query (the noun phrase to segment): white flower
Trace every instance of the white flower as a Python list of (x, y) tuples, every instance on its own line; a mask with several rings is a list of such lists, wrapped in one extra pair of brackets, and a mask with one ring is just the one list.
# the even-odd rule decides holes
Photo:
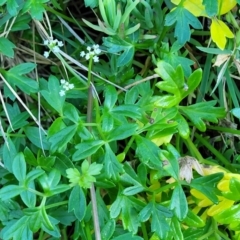
[(98, 56), (94, 56), (93, 59), (94, 62), (99, 62), (99, 57)]
[(65, 95), (65, 91), (64, 90), (60, 90), (59, 94), (60, 94), (61, 97)]
[(87, 53), (83, 51), (81, 51), (80, 55), (81, 57), (85, 57), (86, 60), (89, 60), (92, 56), (94, 61), (95, 62), (99, 62), (99, 58), (95, 55), (99, 55), (101, 52), (101, 51), (98, 44), (94, 44), (91, 49), (90, 45), (89, 47), (88, 45), (87, 50), (88, 52)]
[(69, 84), (68, 88), (69, 86), (69, 89), (73, 89), (74, 88), (74, 84)]
[(90, 53), (87, 53), (85, 57), (86, 60), (89, 60), (90, 58)]
[(54, 46), (52, 49), (52, 50), (54, 53), (58, 53), (60, 50), (61, 49), (57, 46)]
[(65, 84), (66, 80), (65, 79), (61, 79), (60, 81), (62, 85)]
[(47, 45), (49, 44), (49, 41), (48, 40), (44, 40), (44, 43), (42, 44)]
[(99, 45), (97, 44), (95, 44), (92, 46), (94, 50), (99, 49)]
[(43, 56), (46, 58), (50, 57), (49, 56), (49, 52), (45, 51), (44, 52)]
[(64, 45), (62, 41), (58, 41), (58, 46), (61, 47)]
[(101, 51), (98, 47), (98, 49), (94, 49), (95, 54), (98, 55), (102, 52)]
[(81, 51), (80, 56), (83, 57), (86, 55), (84, 51)]

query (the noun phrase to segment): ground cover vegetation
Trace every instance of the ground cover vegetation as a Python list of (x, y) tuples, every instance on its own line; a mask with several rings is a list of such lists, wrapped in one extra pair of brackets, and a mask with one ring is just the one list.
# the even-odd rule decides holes
[(230, 239), (235, 240), (240, 239), (240, 150), (238, 125), (240, 116), (239, 102), (240, 98), (239, 86), (240, 60), (239, 0), (87, 0), (83, 1), (59, 0), (1, 0), (0, 5), (0, 52), (1, 56), (0, 83), (0, 239), (29, 240), (33, 239), (132, 240)]

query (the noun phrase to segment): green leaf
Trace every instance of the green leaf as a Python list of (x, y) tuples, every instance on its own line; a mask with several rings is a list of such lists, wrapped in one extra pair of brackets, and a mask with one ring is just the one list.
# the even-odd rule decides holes
[(134, 54), (135, 50), (134, 45), (119, 38), (115, 37), (116, 38), (110, 37), (106, 37), (108, 38), (103, 38), (103, 45), (104, 45), (108, 48), (108, 52), (111, 53), (115, 54), (121, 52), (122, 52), (119, 57), (118, 55), (117, 62), (117, 67), (121, 67), (127, 65), (132, 61)]
[(176, 69), (178, 65), (181, 65), (183, 69), (184, 73), (187, 77), (189, 77), (192, 71), (190, 66), (194, 64), (194, 61), (191, 60), (187, 58), (181, 56), (180, 54), (180, 57), (178, 53), (180, 49), (181, 47), (182, 49), (182, 44), (181, 46), (178, 41), (174, 42), (170, 50), (169, 48), (169, 43), (167, 43), (163, 42), (162, 45), (160, 55), (160, 59), (161, 59), (166, 62), (173, 66), (173, 68), (175, 68)]
[(86, 211), (86, 199), (83, 190), (79, 186), (75, 186), (72, 190), (70, 194), (68, 205), (68, 210), (69, 212), (73, 211), (76, 218), (80, 221), (84, 218)]
[(142, 186), (140, 185), (136, 185), (134, 186), (128, 187), (124, 189), (123, 194), (127, 196), (131, 196), (141, 192), (145, 190), (146, 189)]
[(58, 152), (62, 152), (66, 149), (67, 145), (72, 139), (75, 134), (77, 129), (77, 125), (71, 125), (73, 126), (68, 126), (64, 128), (57, 133), (49, 137), (49, 141), (51, 144), (50, 150), (53, 152), (58, 151)]
[(133, 124), (129, 123), (130, 124), (125, 124), (114, 128), (109, 134), (108, 132), (107, 139), (108, 141), (112, 141), (121, 140), (125, 139), (131, 136), (136, 134), (136, 129), (137, 131), (138, 126), (137, 124)]
[[(164, 167), (164, 168), (170, 175), (172, 177), (175, 179), (178, 179), (179, 177), (179, 164), (178, 160), (180, 156), (174, 156), (174, 155), (171, 151), (167, 152), (168, 151), (162, 151), (162, 154), (161, 159), (167, 159), (168, 162), (167, 163)], [(169, 144), (168, 145), (169, 147)]]
[(229, 188), (230, 191), (226, 192), (222, 192), (222, 195), (226, 198), (231, 200), (238, 201), (240, 200), (240, 180), (237, 179), (233, 177), (230, 179)]
[(169, 224), (167, 223), (166, 218), (170, 218), (173, 216), (172, 211), (171, 211), (167, 208), (159, 204), (157, 204), (154, 202), (150, 202), (140, 211), (139, 216), (139, 220), (142, 222), (146, 222), (152, 215), (151, 222), (151, 231), (156, 233), (161, 239), (166, 239), (166, 236), (170, 228)]
[(50, 1), (48, 0), (37, 0), (39, 1), (33, 0), (27, 0), (24, 6), (24, 10), (29, 12), (30, 13), (32, 18), (38, 20), (40, 20), (40, 22), (43, 18), (43, 12), (45, 11), (43, 3)]
[(136, 140), (137, 146), (136, 153), (140, 160), (142, 162), (151, 168), (160, 167), (160, 168), (162, 167), (162, 163), (160, 159), (160, 150), (154, 143), (149, 140), (138, 135), (137, 137), (136, 135)]
[(184, 237), (182, 232), (181, 225), (178, 219), (177, 217), (176, 219), (175, 215), (172, 219), (171, 224), (171, 230), (173, 231), (173, 235), (175, 240), (184, 240)]
[(17, 74), (21, 75), (29, 73), (36, 67), (36, 64), (32, 63), (22, 63), (20, 64), (15, 66), (10, 69), (9, 72), (14, 73), (12, 74)]
[(14, 197), (18, 195), (26, 189), (22, 186), (14, 185), (7, 185), (0, 189), (0, 198), (3, 200), (7, 200)]
[(102, 140), (91, 140), (89, 141), (83, 142), (79, 144), (76, 146), (77, 150), (73, 155), (72, 157), (73, 161), (78, 161), (82, 159), (84, 159), (90, 156), (96, 152), (104, 143), (104, 141)]
[(118, 114), (123, 116), (130, 117), (134, 119), (138, 119), (142, 117), (141, 108), (138, 106), (131, 104), (122, 104), (124, 105), (117, 106), (114, 108), (113, 108), (111, 112), (114, 113), (115, 116), (119, 115)]
[(174, 10), (167, 14), (166, 18), (165, 19), (165, 26), (170, 26), (174, 24), (176, 22), (175, 30), (174, 35), (177, 39), (180, 44), (183, 45), (188, 41), (190, 40), (190, 37), (191, 33), (189, 25), (190, 25), (197, 29), (202, 29), (202, 26), (199, 20), (191, 13), (187, 10), (181, 5), (177, 5), (179, 6)]
[(4, 55), (8, 57), (13, 58), (14, 56), (14, 52), (13, 48), (16, 48), (16, 46), (10, 41), (6, 38), (2, 37), (0, 37), (0, 52)]
[(139, 224), (138, 217), (135, 204), (132, 202), (129, 196), (119, 195), (117, 198), (110, 208), (110, 214), (111, 218), (116, 218), (120, 213), (121, 211), (121, 216), (124, 229), (128, 229), (130, 231), (134, 234), (136, 234), (138, 229)]
[(202, 47), (196, 46), (198, 49), (204, 52), (211, 54), (218, 54), (216, 55), (225, 54), (232, 54), (232, 51), (231, 50), (227, 50), (226, 48), (226, 50), (222, 50), (218, 48), (214, 48)]
[(98, 6), (98, 1), (96, 0), (84, 0), (85, 6), (85, 7), (89, 7), (93, 9), (94, 8)]
[(214, 217), (219, 223), (226, 224), (230, 224), (236, 222), (240, 223), (239, 222), (240, 218), (240, 204), (237, 204), (225, 210), (214, 216)]
[(240, 108), (235, 108), (230, 111), (235, 117), (240, 119)]
[(214, 101), (202, 102), (188, 106), (180, 106), (179, 109), (181, 113), (191, 120), (195, 127), (199, 129), (201, 131), (206, 131), (206, 126), (203, 120), (211, 122), (216, 123), (218, 122), (218, 118), (224, 118), (226, 114), (224, 108), (220, 107), (214, 107), (217, 101), (213, 100)]
[(181, 186), (179, 184), (175, 186), (172, 196), (170, 206), (170, 210), (171, 208), (174, 212), (176, 217), (181, 221), (187, 216), (188, 210), (188, 205), (186, 197), (184, 192)]
[(104, 92), (105, 99), (104, 102), (104, 107), (109, 108), (107, 109), (112, 109), (115, 105), (118, 98), (118, 95), (116, 90), (113, 86), (109, 85), (110, 86), (107, 86)]
[(3, 239), (7, 240), (12, 239), (16, 240), (27, 239), (33, 239), (32, 233), (28, 226), (29, 222), (29, 216), (24, 216), (19, 219), (18, 220), (9, 222), (9, 223), (2, 231), (2, 233)]
[(223, 178), (224, 174), (222, 173), (217, 173), (207, 176), (201, 177), (192, 180), (190, 186), (195, 189), (196, 189), (202, 193), (214, 203), (214, 204), (218, 204), (219, 201), (217, 195), (220, 195), (220, 193), (218, 189), (217, 188), (217, 183)]
[(201, 80), (202, 75), (202, 71), (199, 69), (193, 72), (188, 79), (186, 83), (185, 80), (182, 67), (183, 66), (179, 65), (174, 69), (171, 65), (164, 61), (158, 61), (156, 71), (164, 81), (158, 82), (156, 85), (158, 88), (166, 92), (171, 93), (171, 95), (166, 95), (155, 97), (152, 101), (156, 103), (154, 104), (160, 107), (165, 107), (169, 108), (175, 105), (178, 105), (181, 100), (186, 97), (196, 89), (199, 84)]
[(182, 115), (178, 113), (175, 119), (176, 120), (178, 124), (177, 126), (179, 134), (182, 138), (187, 139), (189, 137), (190, 133), (189, 125), (188, 124), (186, 120)]
[(60, 93), (60, 85), (59, 81), (55, 76), (51, 75), (48, 80), (48, 88), (46, 91), (45, 89), (40, 91), (45, 100), (47, 101), (50, 106), (54, 109), (61, 115), (63, 115), (63, 106), (65, 98), (60, 96), (59, 91)]
[(69, 103), (65, 102), (63, 108), (63, 116), (68, 119), (72, 121), (73, 123), (78, 124), (79, 122), (79, 115), (78, 111), (75, 106)]
[(15, 16), (16, 16), (18, 11), (18, 6), (19, 8), (17, 1), (15, 0), (7, 0), (7, 9), (10, 14), (10, 15)]
[(101, 231), (101, 239), (104, 240), (110, 240), (115, 230), (115, 220), (111, 219), (107, 221), (103, 227)]
[[(20, 196), (25, 205), (29, 207), (34, 207), (36, 204), (36, 194), (32, 192), (28, 191), (30, 190), (26, 190), (22, 192), (21, 192)], [(26, 181), (25, 186), (27, 185), (27, 187), (34, 190), (35, 188), (34, 182), (33, 181), (31, 182), (27, 182)]]
[(117, 179), (119, 177), (119, 173), (122, 173), (123, 171), (123, 167), (118, 161), (116, 156), (109, 145), (110, 144), (105, 144), (104, 164), (104, 168), (108, 177), (110, 178)]
[(74, 168), (74, 164), (72, 162), (65, 154), (57, 153), (56, 154), (57, 157), (54, 164), (54, 168), (60, 171), (62, 175), (66, 177), (67, 176), (66, 171), (66, 169), (70, 168)]
[(12, 168), (13, 160), (17, 154), (18, 153), (15, 146), (14, 142), (9, 138), (8, 139), (8, 144), (5, 142), (3, 146), (3, 162), (6, 169), (10, 172), (12, 172)]
[(16, 177), (19, 182), (21, 182), (25, 180), (26, 176), (26, 166), (25, 159), (23, 153), (21, 153), (21, 152), (17, 154), (13, 161), (13, 167), (12, 165), (13, 171), (13, 173), (15, 177)]
[(119, 236), (112, 238), (112, 240), (127, 240), (125, 239), (130, 240), (143, 240), (143, 238), (138, 236), (135, 236), (130, 233), (125, 233), (127, 234), (122, 234)]
[[(42, 130), (37, 127), (34, 127), (28, 126), (24, 128), (25, 133), (27, 137), (30, 141), (32, 143), (36, 146), (41, 149), (43, 148), (45, 150), (49, 150), (50, 146), (50, 145), (47, 139), (46, 138), (45, 134)], [(41, 133), (41, 138), (40, 136)]]
[(205, 223), (199, 216), (194, 213), (189, 209), (186, 217), (183, 221), (188, 227), (191, 227), (200, 228), (204, 227)]
[(38, 90), (38, 85), (37, 81), (34, 80), (25, 76), (21, 76), (24, 74), (31, 72), (36, 65), (31, 63), (23, 63), (21, 64), (16, 66), (7, 71), (3, 74), (8, 81), (11, 85), (16, 86), (21, 89), (21, 90), (27, 94), (36, 93)]
[(217, 15), (218, 11), (218, 0), (203, 0), (202, 4), (206, 7), (205, 8), (206, 12), (209, 17), (213, 17), (213, 16)]

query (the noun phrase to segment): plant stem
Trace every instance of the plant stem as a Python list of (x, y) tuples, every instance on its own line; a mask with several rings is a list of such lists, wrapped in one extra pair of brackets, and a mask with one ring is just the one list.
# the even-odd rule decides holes
[[(96, 194), (94, 185), (92, 182), (90, 190), (90, 195), (92, 204), (93, 220), (94, 226), (95, 240), (101, 240), (100, 228), (99, 223), (98, 211), (97, 207)], [(91, 123), (92, 121), (93, 103), (93, 88), (91, 82), (92, 84), (92, 76), (91, 72), (92, 66), (92, 57), (91, 57), (89, 62), (88, 81), (88, 87), (89, 85), (88, 93), (88, 97), (87, 116), (87, 123)], [(88, 127), (89, 132), (91, 132), (93, 127), (89, 126)], [(91, 164), (91, 156), (89, 156), (88, 159), (89, 164)]]
[(201, 154), (198, 150), (195, 145), (190, 138), (189, 136), (187, 139), (184, 139), (185, 144), (188, 145), (189, 148), (192, 153), (193, 153), (200, 163), (204, 163), (204, 159)]
[(195, 133), (196, 138), (206, 147), (215, 155), (217, 159), (223, 163), (230, 171), (235, 172), (234, 168), (233, 168), (228, 160), (218, 151), (205, 139), (197, 133)]
[(142, 222), (141, 225), (142, 232), (143, 234), (143, 238), (144, 240), (148, 240), (149, 239), (148, 236), (146, 228), (145, 223)]

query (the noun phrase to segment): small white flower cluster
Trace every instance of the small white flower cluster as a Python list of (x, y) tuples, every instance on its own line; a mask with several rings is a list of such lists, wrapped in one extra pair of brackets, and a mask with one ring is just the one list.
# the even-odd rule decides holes
[(43, 55), (44, 55), (44, 57), (48, 58), (51, 51), (55, 53), (56, 53), (60, 51), (60, 47), (64, 46), (63, 45), (63, 42), (56, 39), (52, 40), (54, 39), (49, 39), (51, 40), (44, 40), (44, 45), (49, 47), (50, 49), (50, 51), (45, 51)]
[(74, 84), (71, 84), (64, 79), (61, 79), (60, 81), (63, 89), (62, 90), (61, 89), (59, 93), (61, 97), (65, 95), (66, 91), (67, 91), (74, 88)]
[(81, 57), (85, 57), (86, 60), (89, 60), (92, 55), (93, 57), (93, 61), (95, 62), (99, 62), (99, 57), (96, 55), (99, 55), (101, 53), (101, 49), (100, 49), (98, 44), (94, 44), (91, 49), (90, 45), (89, 47), (88, 45), (87, 50), (89, 52), (85, 53), (83, 50), (80, 54)]

